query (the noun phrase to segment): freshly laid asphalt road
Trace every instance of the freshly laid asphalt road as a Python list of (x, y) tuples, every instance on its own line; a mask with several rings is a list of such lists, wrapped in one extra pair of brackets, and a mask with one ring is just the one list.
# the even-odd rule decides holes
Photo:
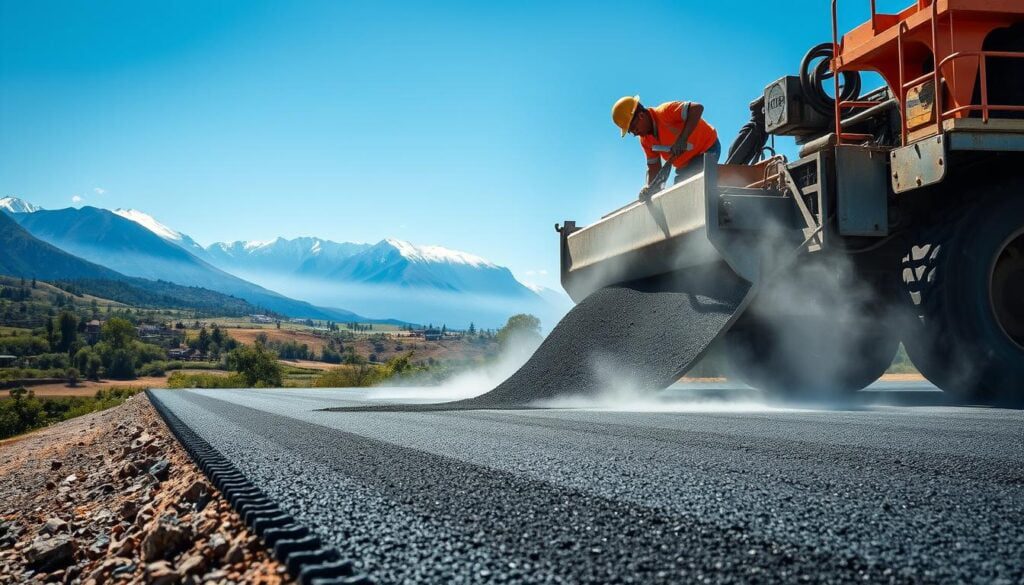
[(431, 412), (325, 412), (318, 409), (371, 403), (376, 394), (355, 390), (259, 390), (157, 391), (155, 396), (283, 507), (355, 561), (360, 569), (381, 582), (792, 582), (1024, 582), (1024, 410), (946, 406), (924, 385), (908, 384), (898, 394), (883, 386), (858, 403), (829, 409), (766, 405), (744, 390), (669, 389), (659, 401), (621, 397), (558, 409)]

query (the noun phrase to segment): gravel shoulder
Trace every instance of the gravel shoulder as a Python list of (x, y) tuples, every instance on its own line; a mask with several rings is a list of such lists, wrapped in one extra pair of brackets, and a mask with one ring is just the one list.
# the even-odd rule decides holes
[(4, 583), (43, 582), (98, 584), (107, 583), (257, 583), (271, 585), (290, 582), (281, 565), (273, 560), (178, 444), (144, 395), (137, 395), (118, 407), (73, 419), (0, 444), (0, 577)]

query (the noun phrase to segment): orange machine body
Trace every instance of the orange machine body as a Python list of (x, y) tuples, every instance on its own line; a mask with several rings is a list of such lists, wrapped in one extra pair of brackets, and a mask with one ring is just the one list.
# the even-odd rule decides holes
[[(1024, 0), (920, 0), (897, 14), (883, 14), (875, 12), (875, 1), (871, 0), (871, 19), (838, 38), (836, 17), (837, 0), (832, 1), (834, 42), (837, 46), (832, 64), (833, 71), (875, 71), (883, 77), (899, 100), (903, 121), (902, 128), (903, 144), (941, 133), (944, 120), (981, 116), (986, 122), (994, 112), (1024, 112), (1024, 105), (989, 104), (985, 63), (991, 59), (1024, 59), (1024, 53), (983, 51), (983, 44), (992, 32), (1024, 21)], [(839, 135), (839, 113), (842, 107), (870, 107), (868, 102), (844, 102), (836, 105), (836, 128)], [(922, 97), (934, 101), (914, 113)]]

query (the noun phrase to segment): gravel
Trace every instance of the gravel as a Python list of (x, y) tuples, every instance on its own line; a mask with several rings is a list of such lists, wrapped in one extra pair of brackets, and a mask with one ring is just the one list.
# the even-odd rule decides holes
[[(154, 411), (145, 396), (135, 396), (119, 407), (65, 421), (0, 446), (0, 583), (57, 582), (96, 585), (103, 583), (256, 583), (271, 585), (290, 582), (282, 566), (272, 559), (195, 466)], [(227, 559), (227, 543), (243, 552), (238, 558)]]

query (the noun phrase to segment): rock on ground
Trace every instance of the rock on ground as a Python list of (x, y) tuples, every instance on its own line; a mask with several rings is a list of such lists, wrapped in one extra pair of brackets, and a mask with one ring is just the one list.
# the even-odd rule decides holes
[(176, 441), (144, 395), (135, 396), (119, 407), (73, 419), (0, 445), (0, 583), (46, 582), (91, 585), (114, 583), (251, 583), (274, 585), (290, 582), (282, 566), (270, 557)]

